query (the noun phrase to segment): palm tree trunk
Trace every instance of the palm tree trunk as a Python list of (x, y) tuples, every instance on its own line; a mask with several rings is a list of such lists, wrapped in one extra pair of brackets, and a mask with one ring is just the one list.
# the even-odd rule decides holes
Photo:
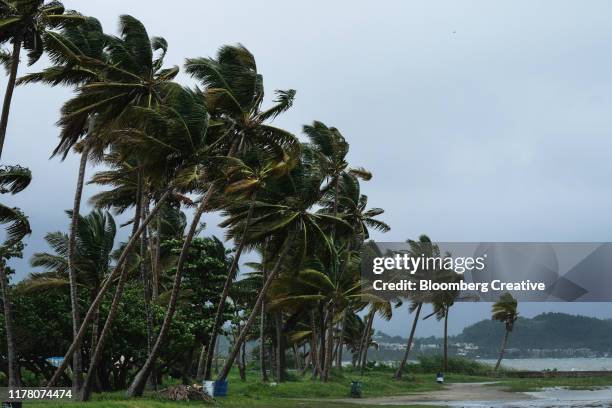
[[(86, 145), (81, 153), (81, 155), (73, 204), (68, 247), (68, 269), (70, 292), (72, 318), (73, 340), (77, 337), (80, 325), (80, 313), (78, 301), (78, 292), (75, 263), (76, 265), (76, 243), (78, 226), (84, 181), (89, 150)], [(81, 388), (83, 379), (82, 364), (82, 352), (79, 350), (73, 354), (73, 380), (72, 389), (73, 395), (78, 395)], [(90, 117), (90, 125), (92, 120)]]
[(365, 332), (363, 349), (362, 352), (362, 358), (360, 366), (360, 373), (363, 374), (364, 369), (367, 363), (367, 357), (369, 348), (370, 338), (370, 333), (372, 328), (374, 317), (374, 309), (369, 314), (368, 324), (367, 324)]
[(333, 303), (328, 310), (328, 334), (326, 346), (326, 350), (325, 355), (326, 355), (324, 372), (323, 379), (322, 377), (323, 382), (327, 382), (329, 378), (329, 373), (332, 365), (333, 357), (334, 333), (334, 325), (333, 323), (335, 311)]
[(267, 277), (254, 305), (251, 313), (236, 343), (229, 354), (227, 360), (218, 376), (218, 380), (225, 380), (232, 366), (233, 361), (237, 352), (237, 348), (245, 341), (247, 335), (255, 321), (257, 313), (260, 308), (270, 286), (272, 282), (280, 270), (283, 261), (291, 246), (290, 244), (291, 240), (287, 239), (283, 244), (283, 247), (274, 267)]
[(179, 257), (172, 290), (169, 302), (164, 319), (157, 338), (150, 354), (142, 367), (138, 372), (126, 393), (127, 397), (141, 396), (143, 392), (146, 381), (152, 369), (156, 359), (165, 341), (173, 319), (179, 294), (184, 266), (188, 256), (189, 250), (199, 224), (201, 217), (205, 210), (216, 189), (215, 183), (212, 183), (197, 208), (192, 221), (187, 235), (184, 240)]
[(240, 257), (245, 245), (246, 235), (250, 226), (254, 209), (256, 195), (252, 195), (245, 223), (245, 227), (239, 240), (235, 255), (230, 266), (219, 301), (213, 324), (208, 350), (204, 374), (204, 378), (208, 381), (211, 377), (211, 370), (213, 355), (213, 349), (212, 345), (216, 342), (217, 335), (222, 323), (222, 319), (226, 300), (235, 277), (239, 262)]
[(347, 319), (348, 307), (343, 310), (342, 318), (339, 329), (340, 329), (337, 349), (336, 358), (336, 368), (342, 369), (344, 338), (345, 328)]
[(268, 382), (268, 377), (266, 368), (265, 357), (265, 306), (263, 300), (261, 306), (260, 329), (260, 360), (261, 382)]
[(285, 350), (284, 346), (283, 331), (282, 312), (278, 310), (275, 314), (276, 343), (277, 345), (276, 372), (276, 376), (277, 382), (284, 382), (284, 370), (285, 372), (284, 361), (285, 361), (284, 354)]
[[(151, 352), (153, 337), (153, 317), (151, 311), (151, 289), (149, 275), (149, 269), (146, 261), (147, 257), (146, 254), (148, 247), (148, 241), (147, 237), (148, 229), (147, 227), (141, 236), (139, 254), (140, 252), (140, 273), (143, 286), (144, 304), (144, 308), (146, 323), (147, 345), (147, 354), (149, 355)], [(140, 218), (145, 219), (149, 205), (149, 201), (142, 185), (141, 186), (141, 213)], [(149, 375), (149, 380), (152, 378)]]
[(448, 320), (449, 308), (447, 307), (445, 311), (444, 322), (444, 372), (448, 371)]
[(13, 49), (11, 59), (11, 67), (7, 87), (5, 93), (0, 121), (0, 157), (1, 159), (7, 129), (10, 107), (15, 86), (19, 62), (22, 41), (21, 37), (16, 37), (13, 42)]
[(201, 350), (199, 356), (197, 369), (196, 374), (196, 382), (199, 383), (202, 381), (203, 377), (204, 367), (206, 356), (206, 346), (202, 344)]
[(509, 334), (509, 330), (506, 330), (502, 342), (498, 359), (495, 366), (494, 371), (498, 371), (499, 368), (505, 352), (506, 345), (508, 338)]
[[(152, 299), (155, 300), (158, 298), (159, 292), (160, 266), (161, 240), (161, 218), (159, 215), (156, 219), (156, 235), (153, 243), (152, 244), (152, 249), (151, 253), (152, 259), (151, 265), (152, 285)], [(151, 237), (151, 233), (149, 236)]]
[(64, 359), (47, 384), (47, 388), (54, 386), (57, 381), (64, 372), (67, 367), (68, 362), (72, 357), (74, 353), (80, 346), (86, 331), (87, 327), (92, 320), (101, 301), (104, 296), (113, 283), (117, 275), (122, 275), (126, 269), (125, 264), (127, 258), (131, 253), (137, 241), (147, 225), (159, 210), (170, 194), (170, 190), (166, 190), (148, 216), (141, 224), (135, 234), (132, 234), (121, 254), (112, 273), (106, 279), (96, 297), (90, 306), (81, 324), (77, 337), (73, 341), (65, 355)]
[(317, 378), (315, 377), (318, 375), (322, 376), (323, 375), (318, 354), (317, 343), (318, 342), (317, 337), (316, 324), (315, 313), (313, 309), (311, 312), (311, 328), (312, 334), (310, 354), (313, 365), (313, 377)]
[(16, 387), (20, 385), (18, 363), (16, 353), (14, 338), (14, 331), (13, 318), (10, 297), (10, 291), (8, 279), (5, 272), (5, 265), (3, 260), (0, 260), (0, 288), (2, 292), (3, 307), (4, 311), (5, 328), (7, 340), (8, 377), (8, 387)]
[(394, 378), (399, 379), (401, 378), (411, 349), (418, 321), (422, 307), (422, 303), (419, 303), (415, 311), (415, 316), (414, 316), (412, 325), (405, 352), (404, 355), (396, 372)]

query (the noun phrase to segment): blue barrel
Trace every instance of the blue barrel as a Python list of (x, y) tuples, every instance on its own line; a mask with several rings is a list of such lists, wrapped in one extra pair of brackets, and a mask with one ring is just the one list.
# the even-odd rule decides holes
[(214, 382), (214, 396), (217, 397), (223, 397), (227, 396), (228, 385), (228, 381), (226, 380), (218, 380)]

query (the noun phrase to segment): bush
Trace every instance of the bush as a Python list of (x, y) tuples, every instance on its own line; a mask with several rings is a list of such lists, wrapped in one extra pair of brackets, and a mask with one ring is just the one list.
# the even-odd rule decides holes
[[(489, 365), (465, 358), (459, 357), (448, 357), (448, 368), (447, 372), (451, 373), (471, 375), (486, 375), (493, 369)], [(418, 360), (419, 363), (410, 366), (410, 370), (414, 372), (429, 373), (435, 373), (443, 370), (443, 356), (437, 355), (432, 356), (419, 356)]]

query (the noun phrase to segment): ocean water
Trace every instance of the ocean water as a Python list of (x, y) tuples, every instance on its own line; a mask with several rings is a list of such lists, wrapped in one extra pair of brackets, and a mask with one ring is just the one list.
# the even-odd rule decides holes
[[(504, 359), (501, 366), (519, 370), (552, 370), (556, 369), (560, 371), (589, 371), (612, 370), (612, 358), (561, 358), (557, 359), (553, 358), (532, 358), (528, 359)], [(497, 361), (493, 359), (479, 359), (478, 361), (492, 365)]]

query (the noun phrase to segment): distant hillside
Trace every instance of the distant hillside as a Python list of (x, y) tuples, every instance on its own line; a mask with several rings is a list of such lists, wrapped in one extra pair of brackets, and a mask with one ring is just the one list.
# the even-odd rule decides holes
[[(599, 357), (612, 355), (612, 320), (607, 320), (561, 313), (545, 313), (532, 318), (519, 318), (509, 339), (507, 357)], [(497, 355), (504, 330), (503, 323), (490, 320), (483, 320), (464, 329), (460, 335), (450, 337), (449, 341), (451, 354), (475, 358), (489, 358)], [(406, 339), (399, 336), (390, 336), (382, 332), (376, 332), (375, 339), (380, 345), (379, 351), (373, 351), (374, 359), (385, 360), (398, 360), (405, 349)], [(412, 356), (414, 358), (420, 354), (434, 354), (441, 353), (442, 339), (436, 337), (416, 338)]]
[[(514, 348), (523, 353), (527, 350), (557, 350), (588, 349), (598, 354), (610, 353), (612, 349), (612, 321), (582, 316), (578, 316), (561, 313), (545, 313), (532, 318), (519, 318), (511, 335), (508, 342), (508, 348)], [(498, 349), (501, 337), (504, 330), (503, 324), (490, 320), (484, 320), (465, 328), (461, 334), (453, 338), (453, 342), (472, 343), (479, 346), (481, 351), (486, 352)]]

